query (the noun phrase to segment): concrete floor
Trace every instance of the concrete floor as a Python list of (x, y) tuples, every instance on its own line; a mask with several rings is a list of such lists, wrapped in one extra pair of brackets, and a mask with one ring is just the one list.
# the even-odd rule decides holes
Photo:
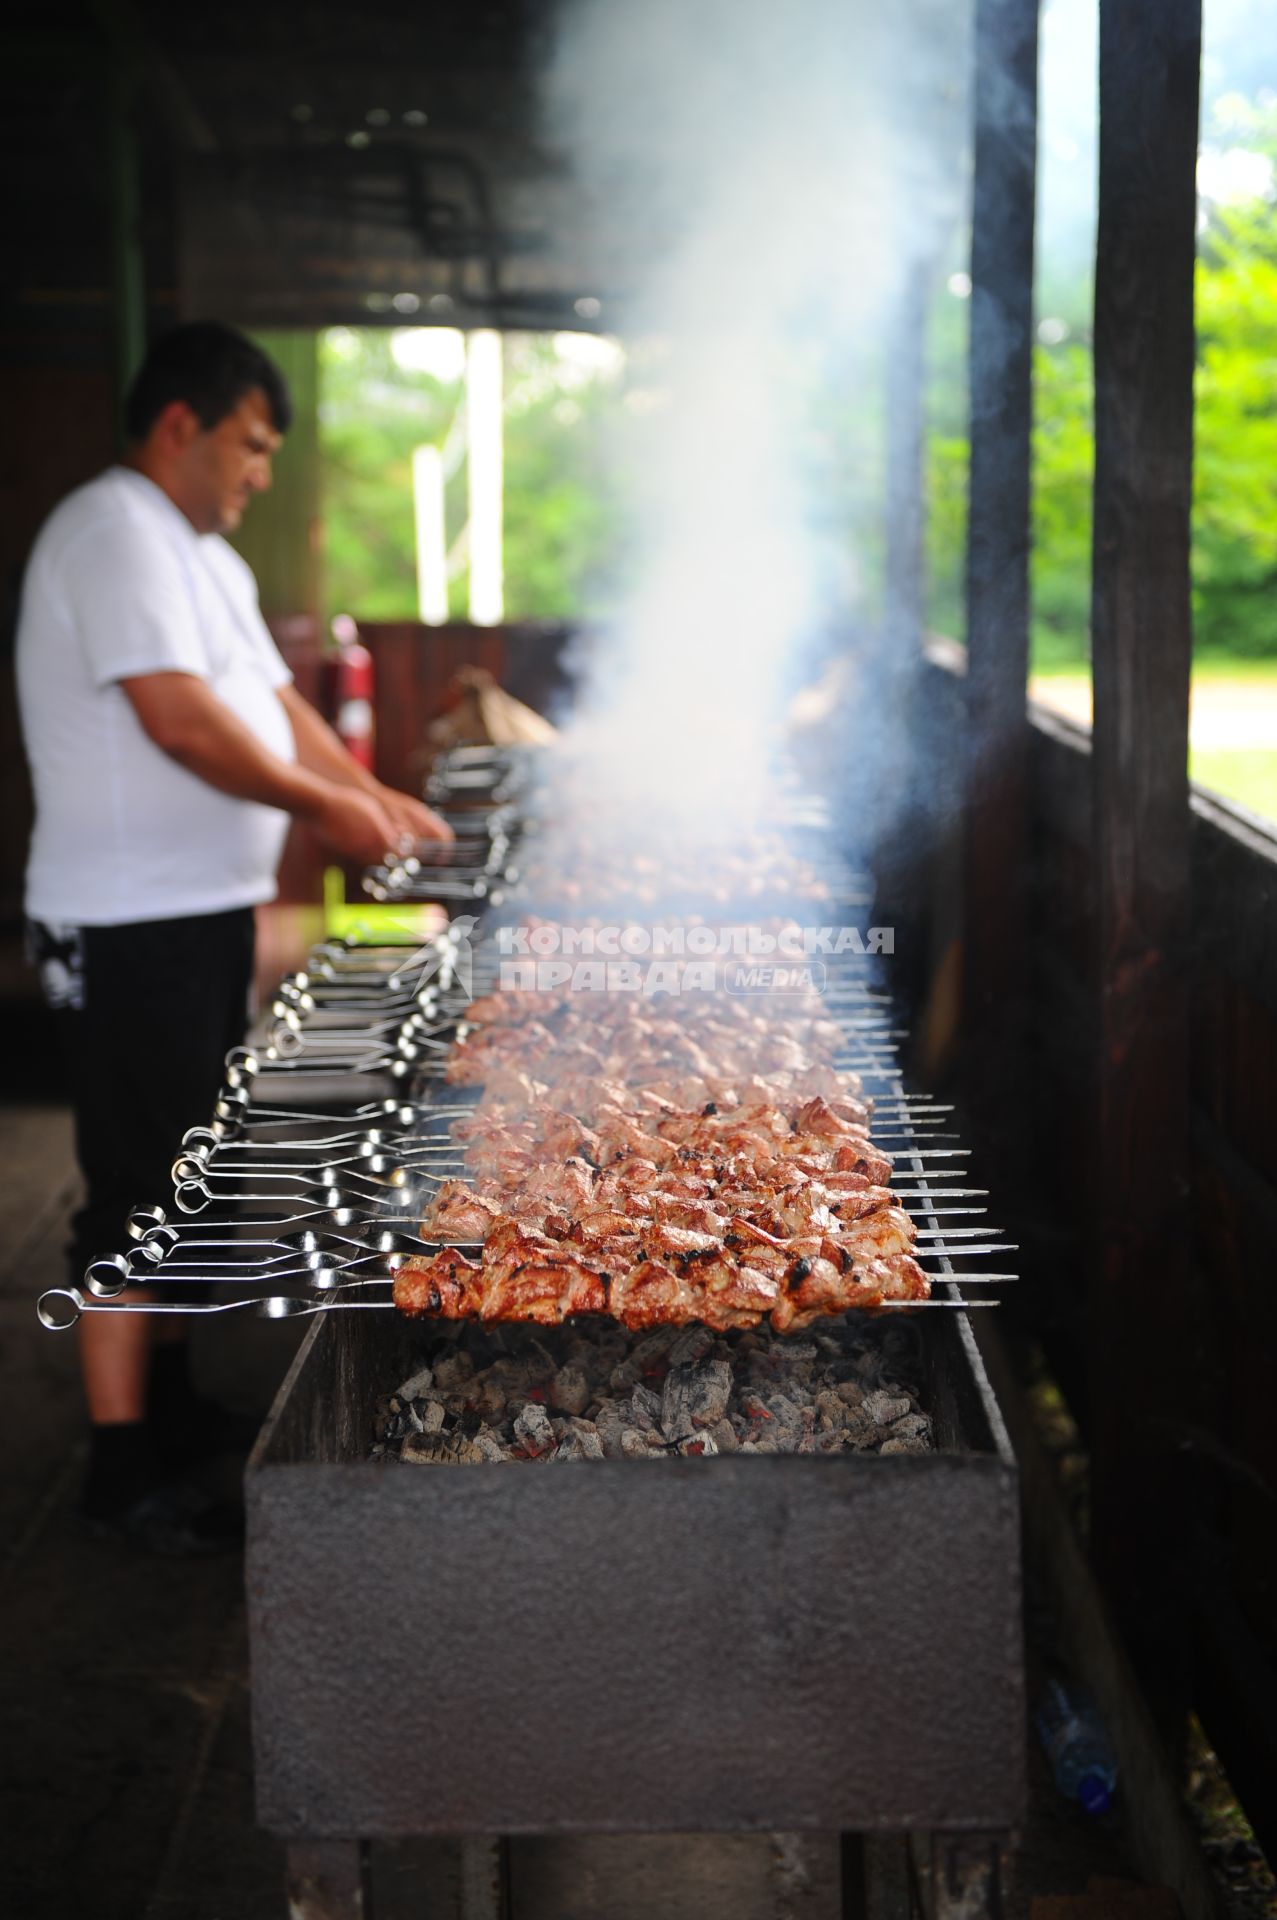
[[(64, 1284), (62, 1248), (75, 1190), (69, 1116), (56, 1106), (0, 1108), (0, 1246), (11, 1250), (0, 1269), (0, 1403), (5, 1408), (6, 1443), (0, 1450), (0, 1723), (5, 1731), (0, 1753), (0, 1914), (23, 1920), (284, 1920), (283, 1863), (281, 1848), (253, 1825), (247, 1657), (239, 1556), (191, 1564), (143, 1558), (82, 1537), (73, 1509), (85, 1451), (73, 1336), (46, 1333), (35, 1320), (34, 1301), (44, 1287)], [(835, 1920), (839, 1911), (837, 1838), (821, 1835), (800, 1842), (786, 1835), (515, 1842), (510, 1863), (515, 1920)], [(1024, 1914), (1032, 1894), (1080, 1892), (1090, 1874), (1130, 1874), (1118, 1819), (1094, 1824), (1058, 1800), (1033, 1750), (1033, 1812), (1012, 1889), (1011, 1914)], [(296, 1328), (241, 1320), (201, 1327), (195, 1366), (203, 1389), (247, 1411), (264, 1412), (299, 1335)], [(377, 1920), (463, 1920), (463, 1864), (456, 1848), (407, 1844), (377, 1850), (373, 1876)]]

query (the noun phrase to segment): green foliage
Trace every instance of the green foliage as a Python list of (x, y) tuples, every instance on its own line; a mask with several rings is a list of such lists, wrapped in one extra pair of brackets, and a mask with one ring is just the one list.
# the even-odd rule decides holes
[(411, 458), (415, 445), (442, 440), (456, 408), (459, 388), (400, 368), (393, 357), (388, 331), (334, 329), (320, 336), (320, 462), (325, 541), (325, 596), (329, 612), (347, 611), (368, 619), (413, 618), (416, 610)]
[[(1259, 197), (1215, 211), (1200, 243), (1197, 282), (1198, 364), (1196, 382), (1197, 421), (1194, 515), (1194, 596), (1198, 648), (1206, 651), (1277, 658), (1277, 230), (1271, 198)], [(1234, 138), (1242, 135), (1249, 150), (1277, 159), (1277, 107), (1254, 109), (1235, 99), (1224, 103)]]
[[(1196, 645), (1199, 655), (1277, 660), (1277, 223), (1271, 198), (1262, 195), (1210, 209), (1199, 247), (1197, 282), (1198, 348), (1192, 562)], [(1093, 440), (1093, 387), (1090, 343), (1073, 338), (1034, 351), (1033, 546), (1032, 558), (1033, 665), (1040, 670), (1084, 664), (1088, 656)], [(953, 307), (963, 306), (951, 299), (941, 305), (932, 353), (936, 400), (928, 451), (930, 620), (950, 634), (963, 631), (962, 577), (968, 442), (953, 423), (953, 390), (962, 375), (955, 356)], [(1250, 107), (1234, 97), (1218, 103), (1213, 137), (1244, 151), (1277, 159), (1277, 107)]]
[(553, 337), (526, 335), (511, 340), (507, 355), (510, 385), (506, 422), (505, 470), (506, 476), (505, 546), (506, 598), (512, 616), (567, 619), (600, 612), (609, 599), (620, 557), (620, 516), (615, 465), (608, 457), (608, 440), (622, 429), (623, 390), (619, 379), (600, 374), (583, 379), (569, 377), (557, 356)]
[(926, 618), (929, 631), (960, 637), (965, 632), (964, 567), (968, 463), (966, 368), (968, 345), (969, 303), (941, 287), (933, 304), (929, 330), (929, 431), (926, 457), (927, 526), (926, 531), (927, 587)]
[[(464, 404), (464, 383), (398, 364), (389, 331), (334, 329), (321, 338), (321, 469), (324, 501), (326, 598), (330, 611), (346, 610), (368, 619), (415, 618), (416, 588), (411, 465), (413, 449), (422, 443), (443, 446)], [(618, 522), (603, 448), (620, 406), (618, 383), (607, 373), (564, 358), (553, 336), (511, 335), (506, 338), (505, 527), (506, 606), (511, 619), (565, 617), (596, 609), (614, 564)], [(449, 540), (456, 541), (466, 519), (464, 461), (447, 484), (446, 507)], [(464, 566), (450, 582), (450, 611), (464, 618), (468, 585)]]
[[(1198, 654), (1277, 660), (1277, 225), (1261, 159), (1251, 167), (1257, 188), (1251, 199), (1210, 202), (1199, 248), (1197, 402), (1193, 574)], [(662, 381), (638, 350), (625, 365), (589, 365), (559, 336), (518, 335), (506, 337), (506, 601), (511, 618), (598, 616), (615, 600), (626, 559), (621, 473), (645, 469), (640, 416)], [(328, 606), (372, 617), (412, 617), (416, 601), (411, 481), (411, 451), (423, 442), (444, 446), (463, 407), (463, 383), (401, 366), (388, 331), (337, 329), (321, 339), (321, 455)], [(1085, 665), (1088, 649), (1093, 394), (1090, 344), (1079, 323), (1083, 292), (1072, 286), (1052, 289), (1050, 310), (1064, 336), (1035, 349), (1033, 613), (1033, 664), (1038, 670)], [(817, 366), (800, 427), (827, 549), (852, 557), (862, 604), (876, 598), (881, 563), (882, 369), (874, 356), (837, 373)], [(927, 486), (928, 623), (935, 631), (962, 634), (967, 466), (965, 363), (969, 302), (941, 289), (932, 315)], [(1206, 133), (1214, 156), (1277, 156), (1277, 105), (1256, 106), (1232, 96), (1216, 102)], [(455, 541), (466, 520), (464, 463), (448, 482), (448, 536)], [(451, 611), (464, 615), (467, 585), (463, 569), (450, 584)]]
[(1034, 357), (1035, 416), (1033, 440), (1033, 492), (1034, 544), (1031, 556), (1031, 590), (1033, 614), (1032, 652), (1035, 669), (1087, 660), (1091, 583), (1091, 486), (1093, 463), (1093, 387), (1090, 349), (1072, 341), (1051, 348), (1037, 347)]

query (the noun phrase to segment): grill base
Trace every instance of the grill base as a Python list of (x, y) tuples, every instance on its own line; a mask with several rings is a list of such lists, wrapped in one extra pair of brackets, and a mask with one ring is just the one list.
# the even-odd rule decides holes
[(931, 1404), (941, 1450), (923, 1457), (770, 1457), (587, 1462), (571, 1467), (383, 1468), (367, 1462), (369, 1408), (413, 1363), (412, 1331), (391, 1317), (331, 1315), (308, 1335), (250, 1463), (248, 1568), (258, 1806), (261, 1823), (288, 1840), (440, 1834), (812, 1829), (1002, 1831), (1017, 1825), (1024, 1798), (1016, 1472), (963, 1315), (937, 1315), (927, 1331)]

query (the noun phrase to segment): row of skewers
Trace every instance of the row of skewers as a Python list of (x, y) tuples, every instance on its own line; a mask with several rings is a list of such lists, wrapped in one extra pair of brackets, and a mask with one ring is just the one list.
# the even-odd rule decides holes
[[(816, 997), (768, 1009), (719, 995), (661, 1008), (627, 995), (565, 995), (547, 1007), (543, 993), (493, 995), (468, 1009), (468, 1032), (446, 1063), (447, 1080), (486, 1089), (473, 1118), (453, 1123), (464, 1150), (468, 1177), (443, 1183), (423, 1217), (426, 1232), (449, 1246), (431, 1258), (410, 1257), (395, 1281), (395, 1300), (405, 1311), (454, 1318), (559, 1320), (574, 1312), (606, 1312), (631, 1329), (696, 1320), (718, 1331), (770, 1322), (773, 1332), (789, 1332), (829, 1313), (928, 1299), (931, 1283), (912, 1251), (918, 1231), (889, 1189), (893, 1161), (870, 1137), (871, 1109), (858, 1074), (831, 1065), (846, 1036)], [(477, 1259), (457, 1250), (468, 1241), (482, 1243)]]
[[(461, 977), (473, 966), (479, 987), (498, 985), (494, 960), (473, 952), (476, 917), (464, 916), (431, 940), (390, 945), (326, 942), (279, 988), (261, 1044), (233, 1051), (213, 1114), (183, 1137), (169, 1205), (138, 1207), (130, 1219), (131, 1248), (94, 1261), (81, 1288), (55, 1289), (39, 1302), (46, 1326), (69, 1326), (85, 1311), (314, 1313), (344, 1307), (546, 1323), (576, 1312), (607, 1312), (630, 1327), (699, 1318), (711, 1326), (792, 1328), (851, 1306), (891, 1310), (965, 1302), (949, 1282), (953, 1260), (1000, 1250), (981, 1227), (952, 1224), (980, 1195), (953, 1184), (961, 1152), (940, 1135), (946, 1108), (906, 1095), (896, 1068), (886, 999), (851, 974), (817, 1002), (772, 1007), (715, 995), (670, 1007), (628, 996), (485, 992), (473, 1003)], [(511, 874), (518, 830), (505, 807), (458, 812), (459, 844), (445, 874)], [(375, 883), (418, 898), (429, 888), (426, 859), (398, 882), (384, 869)], [(964, 1274), (973, 1288), (1011, 1275)]]

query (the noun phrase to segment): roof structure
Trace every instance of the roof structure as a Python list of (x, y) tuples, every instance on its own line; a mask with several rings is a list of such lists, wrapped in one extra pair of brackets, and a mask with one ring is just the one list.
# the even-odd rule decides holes
[[(140, 151), (139, 216), (149, 296), (189, 317), (212, 312), (251, 327), (394, 324), (615, 328), (663, 235), (641, 205), (599, 208), (546, 120), (542, 84), (561, 11), (547, 0), (441, 0), (429, 8), (382, 0), (354, 9), (326, 0), (226, 0), (215, 8), (174, 8), (163, 0), (55, 0), (52, 6), (23, 5), (1, 91), (0, 150), (16, 192), (7, 292), (21, 306), (102, 305), (110, 285), (111, 168), (103, 165), (103, 120), (123, 120)], [(960, 47), (946, 112), (928, 116), (937, 138), (963, 141), (965, 86)], [(901, 9), (902, 31), (917, 29), (920, 14), (966, 15), (928, 0)], [(908, 85), (907, 62), (881, 84)]]

